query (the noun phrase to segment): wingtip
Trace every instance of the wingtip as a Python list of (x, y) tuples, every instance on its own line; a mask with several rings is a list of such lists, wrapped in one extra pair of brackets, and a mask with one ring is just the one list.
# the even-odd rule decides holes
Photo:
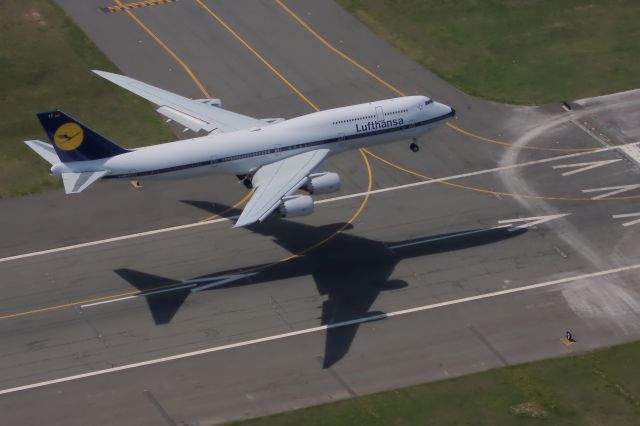
[(122, 77), (121, 75), (105, 71), (99, 70), (92, 70), (92, 72), (99, 76), (108, 80), (112, 80), (114, 78), (118, 77)]

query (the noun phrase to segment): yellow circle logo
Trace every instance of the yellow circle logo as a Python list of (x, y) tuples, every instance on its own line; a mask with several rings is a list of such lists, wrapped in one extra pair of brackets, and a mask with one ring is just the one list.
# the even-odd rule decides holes
[(55, 131), (54, 138), (55, 145), (59, 148), (65, 151), (71, 151), (78, 148), (81, 144), (84, 136), (82, 128), (77, 123), (69, 122), (62, 125)]

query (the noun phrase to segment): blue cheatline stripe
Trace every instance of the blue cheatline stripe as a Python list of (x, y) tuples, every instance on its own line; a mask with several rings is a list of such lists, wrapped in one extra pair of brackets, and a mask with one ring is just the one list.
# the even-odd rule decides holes
[(359, 133), (346, 136), (286, 146), (276, 149), (275, 148), (210, 160), (159, 169), (133, 173), (104, 176), (102, 179), (127, 178), (134, 178), (154, 175), (167, 173), (194, 168), (213, 165), (232, 161), (282, 152), (301, 149), (329, 144), (389, 133), (427, 125), (440, 121), (453, 116), (453, 111), (445, 115), (412, 124), (406, 124), (401, 126), (381, 129), (365, 133)]

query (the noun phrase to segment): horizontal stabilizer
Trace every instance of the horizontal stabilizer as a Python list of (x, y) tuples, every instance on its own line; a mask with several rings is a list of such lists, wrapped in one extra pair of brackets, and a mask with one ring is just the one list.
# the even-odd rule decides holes
[(86, 172), (76, 173), (62, 173), (62, 176), (66, 194), (79, 193), (81, 192), (93, 183), (105, 175), (108, 172), (105, 170), (103, 171)]
[(54, 147), (50, 144), (43, 142), (39, 140), (30, 140), (24, 142), (28, 146), (45, 160), (53, 165), (60, 163), (58, 156), (55, 151)]

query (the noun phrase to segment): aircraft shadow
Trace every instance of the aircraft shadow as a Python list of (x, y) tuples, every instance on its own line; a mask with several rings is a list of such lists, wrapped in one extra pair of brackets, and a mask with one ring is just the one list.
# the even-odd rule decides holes
[[(169, 323), (180, 308), (194, 287), (200, 286), (206, 291), (232, 287), (261, 284), (294, 277), (312, 276), (320, 295), (327, 296), (322, 304), (320, 318), (321, 324), (329, 326), (364, 317), (384, 315), (370, 309), (381, 292), (400, 289), (409, 285), (403, 281), (389, 279), (398, 263), (404, 259), (463, 249), (498, 242), (524, 233), (527, 229), (515, 228), (487, 228), (418, 238), (410, 240), (391, 242), (376, 241), (342, 232), (329, 241), (300, 257), (259, 270), (263, 265), (252, 265), (239, 269), (220, 271), (182, 281), (173, 280), (129, 269), (120, 269), (113, 271), (144, 294), (156, 325)], [(328, 237), (344, 226), (340, 223), (316, 227), (277, 218), (271, 218), (265, 222), (247, 227), (251, 232), (271, 237), (275, 243), (292, 253), (297, 253)], [(348, 353), (360, 324), (327, 327), (323, 364), (323, 368), (328, 368), (340, 360)], [(233, 277), (256, 269), (260, 271), (254, 275), (237, 279)], [(232, 209), (226, 212), (229, 217), (239, 214), (240, 210)], [(224, 206), (214, 205), (216, 212), (227, 210)], [(201, 207), (205, 203), (186, 201), (184, 202)], [(193, 287), (185, 289), (185, 283), (192, 283)]]

